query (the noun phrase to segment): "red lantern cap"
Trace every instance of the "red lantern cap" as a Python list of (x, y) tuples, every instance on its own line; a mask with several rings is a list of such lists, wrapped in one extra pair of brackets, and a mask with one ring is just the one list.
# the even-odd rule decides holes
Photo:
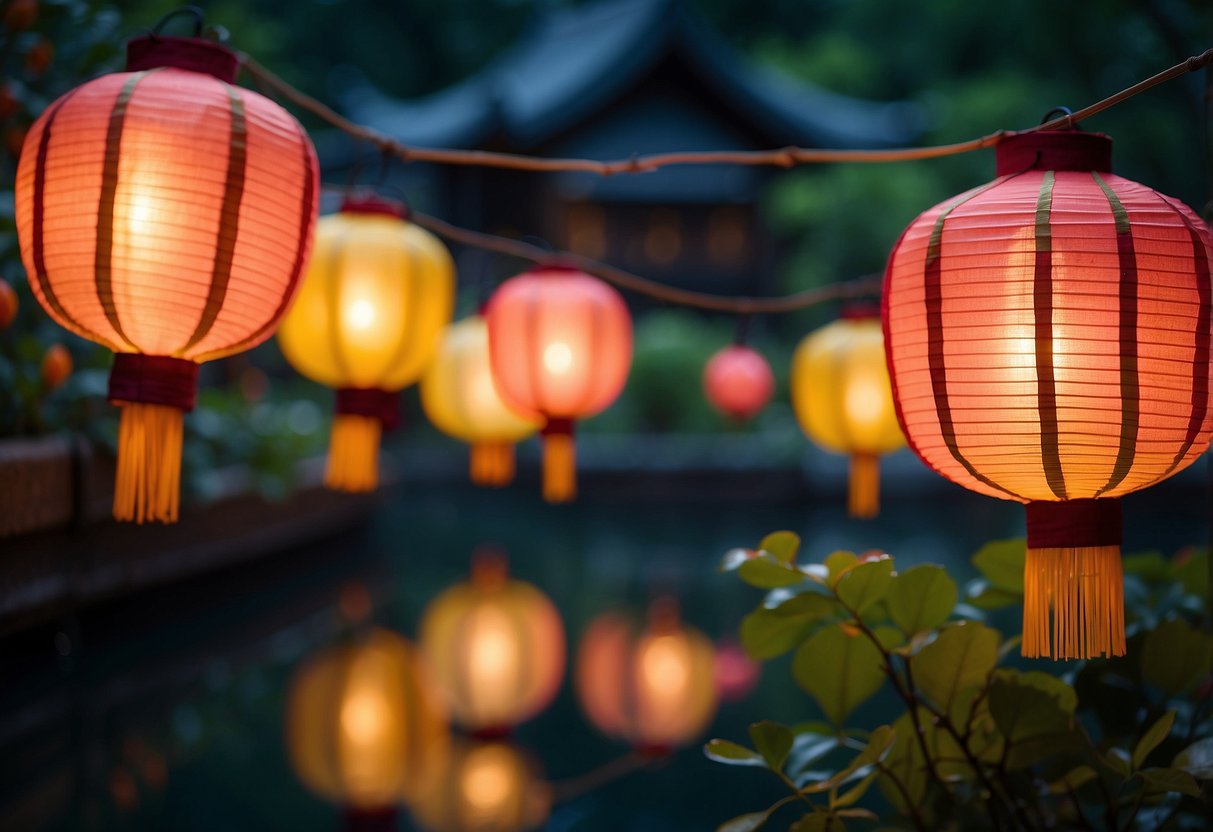
[(409, 209), (401, 202), (392, 200), (373, 194), (350, 194), (343, 199), (340, 209), (342, 213), (368, 214), (385, 215), (400, 219), (407, 219)]
[(166, 67), (171, 67), (211, 75), (229, 84), (235, 83), (239, 68), (239, 62), (235, 53), (221, 44), (206, 39), (159, 35), (149, 35), (129, 40), (127, 47), (126, 71), (131, 72)]
[(1112, 140), (1107, 135), (1080, 131), (1039, 131), (1011, 136), (999, 142), (996, 148), (996, 172), (998, 176), (1017, 174), (1031, 170), (1076, 171), (1086, 172), (1090, 171), (1111, 172), (1111, 160)]

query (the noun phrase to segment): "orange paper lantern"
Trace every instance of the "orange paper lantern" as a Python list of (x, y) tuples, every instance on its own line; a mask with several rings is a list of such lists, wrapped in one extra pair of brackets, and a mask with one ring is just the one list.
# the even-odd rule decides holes
[(16, 217), (23, 259), (35, 297), (58, 324), (117, 353), (110, 378), (109, 399), (122, 408), (114, 515), (121, 520), (172, 522), (177, 519), (183, 414), (193, 408), (198, 363), (249, 349), (270, 336), (290, 302), (307, 259), (316, 210), (318, 168), (313, 147), (302, 127), (283, 108), (254, 92), (234, 86), (238, 60), (232, 51), (206, 40), (154, 35), (129, 42), (126, 71), (103, 76), (71, 91), (47, 108), (27, 134), (16, 179)]
[(286, 358), (302, 375), (336, 390), (336, 406), (324, 483), (333, 490), (369, 492), (378, 486), (378, 458), (382, 431), (396, 427), (399, 421), (399, 391), (417, 381), (434, 356), (442, 331), (451, 321), (455, 289), (454, 265), (447, 249), (433, 234), (406, 220), (402, 204), (368, 196), (347, 197), (339, 213), (323, 216), (317, 224), (315, 253), (296, 301), (279, 328), (278, 341)]
[(725, 417), (740, 422), (747, 421), (757, 415), (769, 402), (774, 392), (775, 381), (769, 363), (758, 351), (741, 344), (733, 344), (722, 349), (713, 355), (705, 366), (703, 377), (703, 387), (709, 403)]
[(589, 719), (606, 735), (622, 739), (658, 754), (695, 739), (709, 724), (717, 711), (714, 647), (704, 634), (679, 622), (677, 602), (664, 597), (651, 604), (647, 626), (639, 633), (627, 617), (611, 613), (599, 617), (588, 628), (579, 647), (576, 671), (577, 695)]
[(421, 627), (421, 642), (455, 721), (473, 731), (487, 735), (498, 734), (542, 711), (555, 697), (563, 678), (566, 650), (564, 629), (559, 613), (549, 598), (531, 584), (507, 578), (505, 558), (497, 553), (481, 552), (474, 559), (471, 581), (451, 587), (436, 598), (425, 611)]
[(476, 485), (501, 486), (513, 481), (515, 468), (515, 444), (533, 434), (541, 426), (539, 421), (515, 412), (502, 399), (492, 375), (487, 323), (481, 315), (473, 315), (449, 326), (441, 339), (436, 355), (420, 382), (421, 402), (430, 421), (441, 431), (470, 444), (470, 478)]
[(792, 403), (799, 423), (807, 436), (825, 450), (849, 455), (848, 512), (851, 517), (872, 518), (879, 513), (879, 457), (903, 447), (906, 442), (898, 423), (887, 370), (878, 310), (858, 308), (846, 313), (843, 318), (817, 330), (804, 338), (794, 353), (791, 371)]
[(302, 783), (319, 795), (360, 813), (388, 809), (404, 799), (435, 787), (449, 755), (449, 732), (441, 702), (419, 653), (404, 638), (384, 629), (372, 629), (347, 643), (326, 650), (311, 658), (295, 674), (289, 686), (285, 728), (288, 756)]
[(626, 381), (632, 358), (632, 321), (622, 296), (603, 281), (571, 268), (548, 266), (506, 280), (493, 295), (487, 307), (491, 364), (498, 389), (505, 401), (517, 411), (543, 418), (543, 496), (552, 503), (572, 500), (576, 490), (573, 441), (573, 421), (599, 413), (617, 398)]
[(408, 799), (408, 806), (420, 825), (435, 832), (517, 832), (542, 826), (549, 816), (553, 800), (552, 788), (542, 777), (540, 767), (532, 757), (510, 744), (500, 741), (473, 741), (460, 742), (454, 747), (449, 764), (436, 787)]
[(888, 359), (900, 420), (913, 450), (938, 473), (981, 494), (1026, 503), (1028, 536), (1023, 642), (1025, 656), (1082, 657), (1124, 654), (1120, 497), (1170, 476), (1193, 462), (1209, 445), (1213, 424), (1210, 402), (1210, 234), (1205, 224), (1180, 202), (1110, 173), (1111, 142), (1106, 136), (1077, 132), (1046, 132), (1014, 136), (997, 145), (997, 179), (926, 211), (907, 228), (891, 255), (885, 278), (884, 321)]

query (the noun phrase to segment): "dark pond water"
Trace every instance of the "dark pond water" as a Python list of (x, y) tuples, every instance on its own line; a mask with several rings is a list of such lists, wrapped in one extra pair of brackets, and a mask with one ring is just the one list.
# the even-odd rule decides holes
[[(758, 486), (728, 491), (728, 498), (684, 475), (676, 479), (617, 477), (570, 507), (544, 506), (527, 487), (487, 493), (457, 483), (399, 486), (387, 493), (370, 527), (230, 571), (87, 610), (3, 642), (8, 666), (0, 677), (0, 827), (8, 829), (339, 830), (344, 823), (340, 810), (303, 788), (286, 760), (282, 725), (287, 684), (297, 664), (340, 636), (336, 603), (341, 587), (360, 581), (375, 597), (374, 621), (413, 636), (422, 608), (438, 591), (466, 574), (470, 553), (489, 542), (508, 551), (512, 572), (549, 592), (563, 614), (572, 647), (593, 615), (612, 609), (640, 609), (655, 591), (677, 591), (685, 619), (714, 638), (730, 635), (761, 594), (714, 569), (721, 554), (732, 546), (753, 545), (771, 529), (799, 531), (808, 557), (820, 558), (836, 549), (885, 548), (903, 564), (928, 561), (946, 564), (961, 580), (973, 576), (966, 559), (984, 540), (1021, 534), (1023, 520), (1017, 507), (915, 477), (899, 489), (894, 482), (879, 521), (846, 521), (838, 498), (771, 493)], [(706, 830), (782, 796), (778, 784), (758, 770), (725, 768), (705, 760), (696, 742), (663, 763), (557, 804), (546, 830)], [(512, 738), (540, 760), (549, 780), (561, 784), (626, 754), (626, 746), (603, 738), (584, 720), (567, 679), (556, 702)], [(1127, 550), (1157, 548), (1166, 551), (1209, 538), (1203, 465), (1180, 484), (1126, 501)], [(767, 717), (790, 723), (820, 717), (810, 700), (791, 683), (786, 660), (766, 666), (760, 685), (744, 702), (723, 705), (708, 735), (743, 739), (748, 722)], [(892, 718), (894, 702), (877, 697), (853, 718), (857, 725)], [(396, 825), (412, 828), (403, 813)]]

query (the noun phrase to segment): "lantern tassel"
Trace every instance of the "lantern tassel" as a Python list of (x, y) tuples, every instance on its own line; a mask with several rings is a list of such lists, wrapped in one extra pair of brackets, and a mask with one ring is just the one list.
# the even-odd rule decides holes
[(353, 493), (361, 493), (376, 490), (378, 483), (378, 459), (382, 425), (378, 419), (362, 415), (346, 413), (337, 413), (334, 418), (330, 440), (330, 445), (324, 481), (326, 488)]
[(1028, 658), (1051, 657), (1056, 659), (1091, 658), (1098, 656), (1122, 656), (1125, 652), (1123, 581), (1119, 546), (1092, 546), (1094, 547), (1028, 549), (1025, 564), (1025, 586), (1022, 654)]
[(848, 507), (848, 515), (855, 518), (868, 519), (876, 517), (879, 512), (879, 492), (880, 482), (879, 459), (877, 455), (857, 453), (850, 456)]
[(139, 402), (124, 402), (120, 419), (117, 467), (113, 512), (114, 518), (120, 521), (175, 523), (178, 519), (180, 475), (183, 438), (183, 410), (168, 405)]
[(543, 439), (543, 496), (546, 501), (552, 503), (572, 502), (576, 495), (575, 450), (574, 439), (571, 433), (559, 432), (545, 432)]
[(470, 479), (474, 484), (485, 487), (499, 487), (507, 485), (515, 478), (515, 454), (513, 444), (502, 442), (484, 442), (472, 444), (469, 457), (470, 471)]

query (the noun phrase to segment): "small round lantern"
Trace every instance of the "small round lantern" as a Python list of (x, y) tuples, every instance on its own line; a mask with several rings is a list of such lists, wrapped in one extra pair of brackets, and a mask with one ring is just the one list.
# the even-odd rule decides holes
[(446, 248), (430, 233), (406, 220), (403, 205), (371, 196), (348, 197), (337, 214), (322, 216), (316, 228), (316, 250), (297, 299), (278, 331), (278, 341), (287, 360), (304, 376), (336, 390), (336, 406), (325, 478), (328, 488), (359, 493), (376, 489), (378, 482), (378, 454), (382, 431), (399, 423), (399, 391), (418, 380), (433, 356), (442, 332), (452, 318), (455, 282), (453, 262)]
[(473, 315), (447, 327), (436, 354), (420, 383), (421, 402), (430, 421), (442, 432), (470, 444), (470, 478), (476, 484), (486, 486), (504, 486), (513, 480), (515, 468), (514, 444), (534, 434), (541, 422), (513, 411), (501, 398), (492, 376), (487, 325), (483, 316)]
[(318, 168), (312, 143), (296, 120), (271, 100), (234, 85), (238, 63), (232, 51), (206, 40), (155, 35), (130, 41), (125, 72), (106, 75), (78, 87), (51, 104), (27, 133), (16, 179), (15, 206), (22, 256), (35, 297), (58, 324), (117, 353), (109, 381), (109, 400), (122, 408), (113, 514), (120, 520), (174, 522), (178, 517), (183, 414), (193, 408), (199, 363), (249, 349), (269, 337), (290, 303), (307, 259), (316, 212)]
[(449, 736), (443, 708), (418, 652), (403, 638), (387, 630), (373, 629), (348, 643), (325, 650), (305, 663), (294, 675), (289, 688), (285, 729), (289, 757), (298, 776), (308, 788), (365, 819), (391, 812), (400, 799), (422, 793), (435, 786), (449, 754)]
[(507, 578), (505, 557), (497, 553), (481, 552), (474, 558), (471, 581), (451, 587), (436, 598), (425, 611), (421, 626), (421, 641), (455, 722), (481, 735), (498, 735), (543, 710), (557, 694), (563, 677), (566, 651), (564, 628), (559, 613), (547, 596), (530, 584)]
[(735, 344), (726, 347), (714, 354), (705, 366), (703, 377), (703, 387), (709, 403), (724, 416), (737, 422), (747, 421), (755, 416), (769, 403), (774, 391), (775, 382), (769, 363), (758, 351), (741, 344)]
[(517, 832), (542, 826), (550, 814), (553, 797), (550, 785), (544, 781), (539, 767), (531, 756), (504, 741), (471, 741), (460, 742), (454, 748), (450, 763), (437, 785), (410, 799), (408, 805), (414, 817), (423, 828), (441, 832)]
[(630, 316), (622, 296), (603, 281), (571, 268), (546, 266), (510, 279), (496, 290), (487, 307), (491, 365), (502, 398), (514, 409), (543, 419), (543, 493), (548, 502), (565, 502), (574, 498), (576, 489), (573, 432), (574, 421), (601, 412), (617, 398), (626, 381), (632, 358), (632, 329)]
[(716, 714), (717, 694), (714, 676), (714, 647), (700, 631), (680, 624), (677, 603), (671, 598), (660, 598), (651, 605), (646, 628), (640, 633), (626, 616), (609, 613), (598, 618), (588, 627), (579, 647), (576, 671), (577, 694), (588, 719), (604, 733), (654, 753), (664, 753), (699, 736)]
[(1027, 656), (1082, 657), (1124, 654), (1120, 496), (1152, 485), (1191, 464), (1208, 447), (1213, 430), (1210, 402), (1210, 233), (1205, 224), (1182, 203), (1111, 173), (1111, 141), (1105, 136), (1075, 131), (1020, 134), (998, 143), (996, 180), (927, 210), (908, 227), (889, 258), (884, 287), (886, 349), (900, 421), (913, 450), (936, 472), (978, 493), (1027, 504), (1027, 544), (1022, 652)]
[(800, 425), (809, 438), (826, 450), (850, 455), (848, 511), (852, 517), (871, 518), (879, 513), (879, 456), (901, 448), (905, 441), (898, 423), (885, 360), (883, 339), (878, 309), (849, 310), (842, 318), (806, 336), (795, 351), (791, 371), (792, 402)]

